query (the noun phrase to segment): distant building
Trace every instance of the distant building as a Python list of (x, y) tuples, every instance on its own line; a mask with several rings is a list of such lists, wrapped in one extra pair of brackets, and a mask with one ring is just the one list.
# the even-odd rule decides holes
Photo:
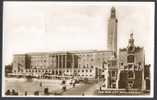
[(126, 88), (130, 89), (134, 88), (139, 89), (144, 89), (145, 87), (144, 83), (145, 85), (144, 73), (145, 59), (144, 48), (138, 47), (136, 47), (134, 43), (133, 34), (130, 34), (130, 38), (129, 40), (128, 47), (123, 49), (120, 49), (119, 52), (119, 72), (120, 76), (119, 81), (119, 88)]
[(8, 76), (11, 72), (12, 74), (12, 67), (13, 69), (12, 65), (6, 65), (5, 68), (5, 76)]
[(73, 76), (73, 75), (84, 78), (96, 78), (98, 75), (98, 71), (96, 71), (102, 67), (104, 62), (113, 55), (113, 52), (109, 51), (98, 51), (94, 50), (92, 51), (77, 51), (65, 52), (47, 53), (36, 53), (20, 54), (14, 55), (13, 66), (13, 73), (17, 75), (21, 75), (22, 74), (35, 76), (40, 77), (44, 76), (46, 74), (52, 75), (69, 76)]

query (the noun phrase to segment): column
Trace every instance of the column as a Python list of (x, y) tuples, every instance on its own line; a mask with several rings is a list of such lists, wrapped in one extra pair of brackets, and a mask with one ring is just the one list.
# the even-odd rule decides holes
[(58, 56), (56, 54), (56, 60), (55, 58), (56, 62), (55, 74), (56, 76), (56, 69), (58, 69)]
[(63, 75), (63, 55), (61, 55), (61, 75)]
[(60, 63), (59, 54), (57, 58), (58, 58), (58, 69), (57, 72), (59, 76), (59, 71)]
[(74, 64), (75, 66), (74, 61), (74, 55), (72, 55), (72, 72), (74, 76)]
[(116, 87), (118, 90), (119, 86), (118, 84), (119, 82), (120, 74), (120, 70), (119, 70), (116, 72), (117, 74), (116, 78), (117, 76), (116, 83)]
[(67, 55), (65, 55), (65, 69), (67, 69)]
[[(141, 72), (142, 70), (142, 87), (141, 85), (142, 89), (142, 90), (146, 90), (146, 81), (144, 77), (144, 68), (142, 68)], [(143, 66), (142, 65), (142, 67), (143, 67)]]
[(67, 70), (67, 55), (65, 55), (64, 59), (64, 63), (65, 65), (64, 66), (66, 72)]
[(63, 55), (63, 67), (65, 70), (65, 55)]

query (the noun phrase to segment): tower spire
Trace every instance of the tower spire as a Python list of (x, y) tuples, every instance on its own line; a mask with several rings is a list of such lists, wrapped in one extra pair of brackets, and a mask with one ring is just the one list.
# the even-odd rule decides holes
[(115, 18), (116, 16), (116, 11), (115, 7), (112, 7), (111, 10), (111, 18)]
[(111, 12), (109, 13), (111, 13), (108, 24), (108, 36), (107, 40), (108, 38), (108, 42), (107, 46), (108, 50), (113, 51), (116, 57), (117, 53), (117, 25), (118, 21), (116, 17), (116, 10), (113, 6), (111, 9)]
[(134, 42), (133, 33), (131, 33), (130, 36), (129, 43), (129, 47), (134, 47)]

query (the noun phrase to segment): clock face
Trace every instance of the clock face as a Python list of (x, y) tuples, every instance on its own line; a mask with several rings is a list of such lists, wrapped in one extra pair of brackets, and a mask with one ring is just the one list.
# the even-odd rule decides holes
[(133, 49), (133, 47), (129, 47), (129, 51), (132, 51)]
[(133, 52), (134, 51), (134, 47), (132, 46), (131, 45), (128, 49), (129, 52)]

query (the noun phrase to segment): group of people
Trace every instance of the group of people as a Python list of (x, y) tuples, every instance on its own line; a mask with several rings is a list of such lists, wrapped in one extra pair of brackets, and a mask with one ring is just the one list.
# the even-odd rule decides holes
[(6, 95), (18, 95), (18, 92), (15, 90), (14, 89), (10, 90), (8, 89), (5, 94)]

